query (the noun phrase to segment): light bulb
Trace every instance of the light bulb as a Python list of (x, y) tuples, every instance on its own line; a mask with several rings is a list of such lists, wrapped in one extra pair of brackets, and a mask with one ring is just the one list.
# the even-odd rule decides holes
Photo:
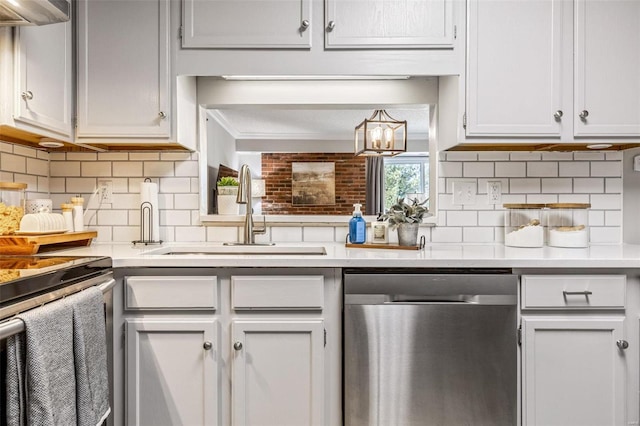
[(394, 134), (393, 129), (387, 127), (384, 131), (384, 137), (385, 147), (386, 149), (390, 149), (393, 147), (394, 143)]

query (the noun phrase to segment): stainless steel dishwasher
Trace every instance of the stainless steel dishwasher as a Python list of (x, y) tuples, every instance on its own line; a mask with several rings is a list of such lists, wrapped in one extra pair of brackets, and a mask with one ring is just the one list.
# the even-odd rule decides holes
[(414, 270), (354, 269), (344, 271), (344, 414), (346, 426), (376, 425), (464, 426), (513, 426), (517, 424), (517, 277), (509, 270), (461, 269), (457, 270), (427, 269)]

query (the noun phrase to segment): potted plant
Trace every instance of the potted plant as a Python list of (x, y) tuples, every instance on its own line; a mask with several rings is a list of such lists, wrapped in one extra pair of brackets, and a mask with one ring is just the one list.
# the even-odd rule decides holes
[(239, 214), (239, 206), (236, 201), (238, 190), (238, 180), (233, 177), (223, 177), (218, 180), (217, 184), (218, 214)]
[(408, 200), (402, 197), (398, 199), (396, 204), (392, 205), (388, 211), (382, 217), (383, 220), (388, 220), (390, 228), (398, 230), (398, 237), (399, 245), (404, 246), (412, 246), (417, 244), (417, 240), (419, 225), (423, 220), (423, 218), (431, 216), (426, 205), (428, 198), (421, 202), (416, 198)]

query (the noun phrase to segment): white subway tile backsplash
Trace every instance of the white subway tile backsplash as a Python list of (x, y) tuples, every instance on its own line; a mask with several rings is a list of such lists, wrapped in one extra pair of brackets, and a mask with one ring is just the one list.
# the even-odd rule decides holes
[(535, 152), (511, 152), (510, 157), (511, 161), (537, 161), (541, 160), (541, 153)]
[(238, 241), (238, 232), (239, 228), (235, 227), (210, 226), (206, 228), (207, 241), (216, 242), (234, 242)]
[(474, 210), (475, 211), (448, 211), (446, 221), (447, 226), (454, 226), (473, 227), (477, 226), (478, 222), (478, 212)]
[(138, 226), (112, 226), (112, 240), (122, 242), (140, 240), (140, 230)]
[(159, 177), (163, 177), (174, 176), (174, 166), (173, 162), (166, 162), (144, 161), (143, 173), (145, 177), (153, 177), (151, 176)]
[(0, 142), (0, 152), (4, 152), (13, 153), (13, 149), (14, 145), (9, 143), (5, 143), (1, 141)]
[(43, 198), (46, 198), (47, 195), (50, 191), (50, 179), (47, 177), (38, 176), (37, 179), (37, 187), (39, 192), (43, 193)]
[(489, 243), (494, 242), (494, 227), (464, 227), (463, 230), (463, 241), (470, 243)]
[(604, 226), (605, 224), (605, 212), (601, 210), (590, 210), (588, 213), (589, 225), (592, 226)]
[(438, 194), (438, 208), (440, 211), (453, 210), (462, 210), (462, 205), (453, 204), (453, 194)]
[(7, 153), (2, 153), (0, 156), (0, 168), (4, 171), (8, 172), (25, 173), (26, 171), (26, 158), (24, 157)]
[(170, 210), (176, 208), (176, 204), (174, 202), (174, 194), (169, 193), (165, 194), (163, 193), (159, 193), (158, 199), (160, 206), (164, 209)]
[(595, 161), (591, 163), (591, 176), (596, 177), (596, 176), (611, 177), (617, 177), (622, 176), (622, 163), (618, 161)]
[(186, 161), (180, 162), (175, 164), (175, 176), (193, 177), (197, 177), (199, 175), (198, 162), (196, 161)]
[(302, 227), (294, 227), (296, 226), (288, 227), (279, 227), (275, 226), (271, 228), (271, 237), (273, 242), (298, 242), (302, 241)]
[(478, 153), (478, 161), (509, 161), (509, 152), (501, 151), (482, 151)]
[[(117, 209), (134, 209), (139, 211), (140, 207), (140, 194), (114, 194), (113, 199), (112, 208)], [(165, 208), (160, 201), (160, 209)]]
[(591, 194), (591, 208), (598, 210), (620, 210), (622, 207), (622, 196), (619, 194)]
[(495, 177), (526, 177), (526, 162), (497, 162), (495, 165)]
[(95, 176), (96, 177), (108, 177), (112, 176), (111, 166), (112, 162), (82, 162), (81, 165), (81, 175), (89, 177)]
[(605, 225), (608, 226), (622, 226), (622, 211), (618, 210), (608, 210), (606, 211), (605, 212)]
[(96, 161), (97, 159), (97, 153), (79, 152), (68, 152), (66, 156), (66, 160), (69, 161)]
[(463, 177), (494, 177), (494, 162), (464, 162), (463, 165)]
[(160, 157), (159, 153), (155, 152), (149, 152), (137, 153), (131, 152), (133, 153), (129, 153), (129, 160), (136, 161), (157, 161), (161, 158)]
[(621, 239), (621, 227), (590, 227), (590, 239), (591, 243), (620, 243)]
[(175, 152), (169, 152), (165, 153), (160, 153), (160, 160), (165, 161), (177, 161), (184, 162), (192, 159), (191, 157), (191, 153), (185, 152), (187, 153)]
[(82, 177), (84, 178), (66, 178), (66, 191), (71, 194), (81, 194), (92, 193), (96, 188), (97, 182), (96, 178)]
[(175, 226), (175, 242), (202, 242), (206, 241), (206, 229), (202, 227), (186, 226)]
[(528, 194), (526, 197), (526, 202), (529, 203), (535, 204), (558, 203), (558, 195), (552, 194)]
[(558, 162), (527, 162), (527, 177), (554, 177), (558, 176)]
[(159, 187), (160, 191), (164, 193), (187, 193), (191, 192), (191, 182), (190, 178), (161, 178)]
[(99, 210), (97, 214), (97, 220), (99, 226), (104, 226), (128, 225), (128, 210)]
[(600, 193), (604, 192), (604, 178), (574, 178), (574, 193)]
[(190, 225), (191, 221), (190, 210), (160, 210), (160, 225), (178, 226), (183, 225)]
[(573, 183), (572, 179), (568, 178), (543, 178), (541, 182), (542, 186), (542, 193), (571, 193), (573, 190)]
[(623, 158), (623, 152), (621, 151), (607, 151), (606, 153), (605, 151), (605, 156), (606, 160), (622, 160)]
[(588, 203), (590, 202), (590, 198), (589, 194), (559, 194), (559, 198), (558, 202), (563, 203)]
[(591, 161), (604, 160), (606, 155), (602, 152), (575, 152), (574, 155), (574, 160), (584, 160)]
[(573, 153), (571, 152), (543, 152), (542, 155), (542, 160), (545, 161), (569, 161), (573, 160)]
[(32, 158), (26, 158), (26, 173), (34, 175), (47, 176), (49, 175), (49, 164), (47, 160), (44, 160)]
[(334, 233), (334, 227), (310, 227), (308, 226), (303, 228), (303, 240), (306, 242), (327, 242), (334, 241), (335, 238)]
[(622, 178), (606, 178), (605, 181), (605, 192), (610, 193), (622, 193)]
[(446, 178), (455, 177), (462, 177), (462, 173), (463, 167), (461, 162), (439, 162), (439, 175)]
[(142, 169), (143, 171), (143, 163), (138, 161), (117, 161), (112, 163), (113, 173), (113, 177), (130, 177), (143, 176)]
[(432, 229), (431, 236), (431, 241), (435, 243), (455, 243), (462, 242), (462, 227), (452, 227), (448, 226), (446, 227), (436, 227)]
[(590, 176), (590, 163), (586, 161), (575, 161), (571, 162), (559, 162), (559, 177), (586, 177)]
[(46, 160), (48, 161), (50, 159), (50, 155), (48, 152), (40, 150), (37, 150), (36, 158)]
[(175, 205), (179, 206), (182, 209), (187, 209), (194, 210), (198, 211), (199, 207), (199, 198), (198, 194), (175, 194), (174, 197)]
[(124, 152), (106, 152), (102, 153), (98, 153), (97, 157), (98, 161), (127, 161), (129, 158), (128, 153)]
[(50, 175), (54, 177), (73, 177), (80, 176), (80, 162), (60, 161), (52, 161), (50, 164)]
[(541, 193), (541, 183), (540, 179), (536, 178), (526, 178), (524, 179), (511, 179), (510, 184), (510, 193), (522, 193), (526, 194), (531, 193)]
[(453, 151), (446, 153), (446, 157), (447, 161), (457, 161), (472, 162), (478, 160), (478, 154), (474, 152), (464, 151)]
[(31, 157), (36, 158), (37, 156), (37, 150), (35, 149), (19, 145), (15, 145), (13, 151), (14, 154), (25, 157)]

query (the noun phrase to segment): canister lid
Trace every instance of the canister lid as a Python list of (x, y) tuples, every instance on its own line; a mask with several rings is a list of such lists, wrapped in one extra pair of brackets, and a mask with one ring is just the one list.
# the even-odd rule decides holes
[(0, 182), (0, 189), (19, 190), (26, 189), (28, 185), (27, 183), (9, 182)]
[(61, 209), (64, 211), (68, 211), (72, 210), (73, 206), (73, 204), (68, 203), (64, 203), (62, 204), (61, 205)]
[(503, 204), (503, 207), (507, 209), (541, 209), (545, 207), (547, 205), (543, 204), (523, 203), (522, 204), (508, 203), (507, 204)]
[(591, 203), (550, 203), (546, 205), (549, 209), (587, 209), (591, 207)]

